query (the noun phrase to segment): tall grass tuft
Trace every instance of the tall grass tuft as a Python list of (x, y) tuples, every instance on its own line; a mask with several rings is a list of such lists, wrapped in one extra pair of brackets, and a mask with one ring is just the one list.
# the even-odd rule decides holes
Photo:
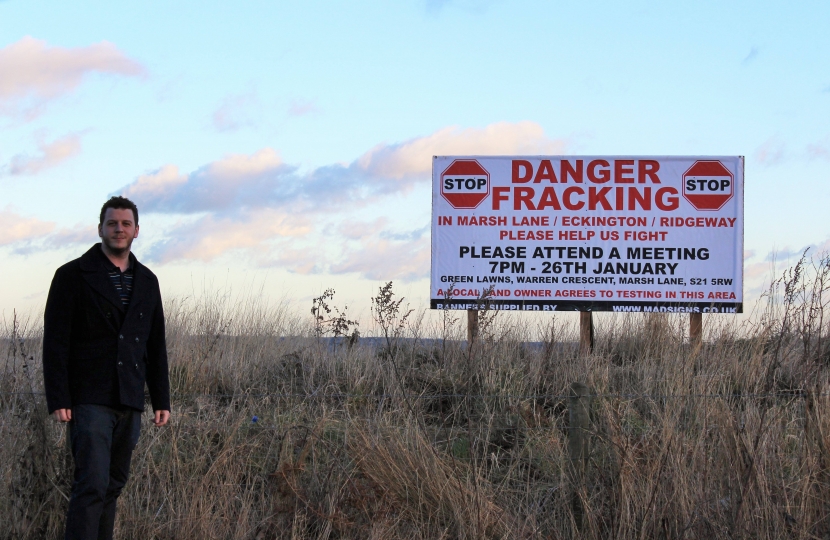
[[(526, 319), (497, 313), (472, 345), (464, 343), (464, 318), (453, 312), (438, 313), (433, 327), (421, 311), (411, 311), (388, 282), (373, 300), (373, 321), (351, 321), (336, 304), (333, 290), (314, 300), (312, 316), (296, 314), (284, 304), (273, 306), (255, 296), (239, 299), (221, 294), (169, 300), (166, 305), (174, 411), (170, 427), (155, 430), (146, 419), (129, 482), (119, 502), (118, 539), (256, 539), (749, 538), (826, 538), (830, 536), (830, 324), (828, 316), (830, 258), (805, 256), (773, 283), (753, 317), (741, 325), (728, 318), (707, 317), (704, 347), (695, 350), (688, 343), (688, 318), (679, 315), (631, 314), (598, 317), (595, 349), (591, 355), (579, 355), (576, 328), (562, 315), (531, 326)], [(64, 428), (47, 417), (42, 392), (40, 321), (14, 315), (0, 326), (0, 517), (0, 539), (59, 539), (72, 475)], [(587, 463), (574, 475), (569, 449), (568, 395), (573, 382), (585, 383), (591, 392)]]

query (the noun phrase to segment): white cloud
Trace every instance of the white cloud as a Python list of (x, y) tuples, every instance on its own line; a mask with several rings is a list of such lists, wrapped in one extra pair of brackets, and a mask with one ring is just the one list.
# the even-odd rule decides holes
[(181, 222), (167, 232), (167, 239), (150, 248), (149, 259), (163, 263), (178, 260), (197, 260), (208, 262), (230, 251), (239, 250), (248, 251), (256, 257), (265, 257), (270, 251), (269, 241), (280, 238), (302, 237), (312, 231), (307, 219), (302, 217), (288, 216), (272, 210), (258, 210), (253, 212), (243, 212), (233, 215), (215, 215), (209, 214), (192, 221)]
[(786, 145), (776, 137), (773, 137), (764, 142), (755, 152), (755, 158), (758, 163), (765, 166), (773, 166), (778, 164), (785, 159), (786, 151)]
[(304, 116), (318, 112), (318, 108), (314, 101), (300, 100), (292, 100), (288, 110), (288, 115), (295, 117)]
[(429, 183), (433, 155), (464, 154), (543, 154), (563, 153), (567, 148), (567, 141), (548, 139), (539, 125), (531, 122), (493, 124), (482, 129), (445, 128), (425, 137), (415, 138), (402, 143), (377, 145), (349, 165), (334, 164), (323, 166), (299, 175), (296, 167), (285, 164), (272, 148), (264, 148), (250, 155), (230, 155), (182, 177), (171, 164), (150, 175), (143, 176), (122, 189), (123, 194), (133, 199), (144, 210), (168, 213), (191, 213), (225, 211), (246, 208), (277, 208), (290, 213), (322, 213), (366, 204), (386, 195), (409, 192), (417, 183)]
[(430, 263), (430, 247), (428, 239), (422, 237), (414, 240), (400, 241), (374, 238), (363, 241), (359, 248), (351, 250), (343, 260), (330, 266), (330, 271), (335, 274), (356, 273), (367, 279), (376, 280), (399, 279), (405, 281), (412, 281), (427, 277), (429, 273)]
[(752, 281), (759, 277), (772, 275), (774, 266), (773, 262), (767, 261), (763, 261), (744, 266), (744, 279), (748, 281)]
[(244, 178), (268, 173), (281, 167), (284, 164), (278, 154), (273, 150), (269, 148), (265, 148), (249, 156), (242, 154), (236, 154), (230, 155), (223, 159), (209, 165), (208, 169), (212, 176), (230, 182), (242, 182)]
[(283, 243), (283, 244), (275, 246), (270, 257), (259, 261), (260, 267), (279, 267), (294, 273), (305, 275), (319, 273), (325, 268), (323, 257), (317, 250), (305, 248), (292, 247), (290, 243)]
[(809, 159), (817, 159), (830, 160), (830, 137), (824, 139), (824, 141), (817, 143), (807, 145), (806, 151)]
[(4, 209), (0, 210), (0, 246), (10, 245), (15, 243), (35, 240), (43, 237), (53, 231), (56, 223), (43, 221), (36, 218), (25, 217), (15, 212), (8, 206)]
[(257, 115), (258, 105), (257, 97), (252, 93), (240, 95), (230, 95), (224, 98), (212, 116), (212, 121), (215, 128), (221, 132), (231, 132), (239, 130), (241, 128), (255, 125), (255, 119)]
[(406, 194), (417, 185), (429, 186), (433, 155), (469, 154), (480, 155), (541, 154), (562, 154), (568, 149), (568, 141), (547, 138), (541, 126), (532, 122), (506, 123), (502, 122), (478, 129), (445, 128), (428, 135), (393, 144), (381, 144), (371, 149), (349, 164), (330, 164), (305, 172), (285, 163), (274, 149), (264, 148), (252, 154), (235, 154), (207, 164), (190, 173), (182, 173), (175, 165), (167, 165), (151, 173), (139, 177), (120, 191), (134, 201), (143, 212), (192, 215), (166, 233), (167, 239), (150, 248), (150, 260), (165, 262), (180, 260), (210, 261), (230, 252), (246, 257), (259, 266), (280, 267), (302, 274), (317, 272), (356, 273), (370, 279), (392, 279), (413, 280), (425, 277), (429, 270), (428, 226), (400, 233), (389, 229), (392, 216), (366, 221), (350, 220), (331, 226), (342, 212), (355, 212), (388, 196)]
[(462, 129), (456, 126), (444, 128), (428, 136), (416, 138), (397, 144), (381, 144), (367, 152), (356, 161), (357, 165), (374, 176), (398, 180), (414, 177), (425, 178), (429, 176), (432, 165), (432, 157), (436, 155), (498, 155), (525, 154), (529, 155), (562, 154), (567, 151), (568, 141), (561, 139), (551, 139), (547, 138), (542, 127), (534, 122), (526, 121), (515, 123), (502, 122), (492, 124), (481, 129), (473, 128)]
[(44, 250), (62, 249), (69, 246), (81, 244), (91, 244), (98, 241), (97, 226), (77, 224), (73, 227), (57, 229), (55, 222), (45, 221), (35, 217), (27, 217), (18, 213), (9, 206), (5, 208), (0, 210), (0, 247), (7, 246), (16, 254), (24, 255)]
[(200, 261), (208, 263), (228, 254), (244, 258), (257, 267), (268, 268), (278, 267), (299, 274), (311, 274), (325, 272), (336, 274), (356, 273), (367, 279), (396, 279), (411, 281), (428, 276), (430, 249), (426, 227), (406, 233), (394, 233), (387, 230), (388, 218), (379, 218), (370, 222), (348, 221), (340, 228), (341, 240), (329, 229), (323, 232), (313, 219), (283, 214), (276, 210), (260, 209), (252, 212), (231, 216), (208, 214), (194, 220), (185, 219), (167, 231), (167, 239), (150, 247), (146, 256), (149, 262), (166, 263), (181, 261)]
[(372, 235), (385, 228), (389, 221), (387, 217), (380, 217), (371, 222), (348, 220), (342, 222), (337, 228), (338, 233), (345, 238), (353, 240), (358, 240)]
[(122, 195), (126, 197), (141, 201), (142, 199), (146, 200), (153, 201), (157, 204), (163, 204), (170, 195), (175, 193), (176, 189), (181, 185), (187, 183), (188, 177), (180, 174), (178, 168), (174, 165), (166, 165), (148, 174), (139, 176), (133, 183), (123, 188)]
[(12, 253), (20, 255), (27, 255), (47, 250), (59, 250), (76, 246), (88, 246), (99, 241), (96, 225), (78, 224), (73, 227), (54, 230), (54, 226), (48, 234), (34, 234), (11, 243)]
[(32, 156), (21, 154), (13, 156), (7, 168), (10, 175), (33, 175), (45, 169), (53, 167), (80, 153), (81, 149), (81, 134), (73, 133), (51, 142), (40, 141), (38, 145), (40, 155)]
[(91, 73), (103, 73), (127, 76), (141, 76), (146, 72), (142, 65), (121, 53), (114, 44), (104, 41), (86, 47), (68, 48), (50, 46), (44, 41), (28, 36), (0, 50), (0, 112), (14, 116), (20, 115), (28, 119), (35, 117), (46, 102), (71, 92)]
[(749, 264), (745, 263), (743, 270), (745, 299), (757, 298), (764, 294), (769, 292), (771, 283), (783, 276), (785, 271), (793, 268), (803, 255), (806, 259), (806, 265), (801, 272), (810, 279), (814, 279), (817, 268), (816, 264), (830, 253), (830, 237), (822, 241), (797, 249), (787, 247), (770, 251), (758, 262)]
[[(259, 266), (280, 268), (300, 274), (313, 274), (327, 272), (334, 274), (357, 274), (365, 279), (378, 280), (398, 279), (404, 281), (413, 281), (429, 276), (430, 240), (421, 230), (400, 234), (391, 233), (385, 227), (369, 232), (369, 228), (373, 228), (383, 220), (377, 220), (372, 223), (366, 223), (367, 229), (360, 232), (366, 233), (356, 241), (352, 238), (332, 242), (332, 236), (324, 234), (305, 242), (294, 242), (290, 239), (275, 246), (270, 257), (258, 261)], [(334, 243), (339, 249), (339, 253), (334, 253), (331, 248)]]
[(290, 180), (294, 169), (283, 164), (276, 152), (268, 147), (249, 155), (230, 155), (218, 161), (209, 164), (187, 175), (181, 175), (175, 165), (166, 165), (149, 174), (141, 176), (120, 191), (123, 195), (132, 199), (142, 210), (165, 213), (197, 213), (209, 211), (224, 211), (240, 209), (284, 206), (280, 201), (289, 201), (294, 187)]
[(753, 45), (748, 54), (744, 58), (741, 63), (745, 66), (749, 64), (754, 61), (757, 57), (759, 52), (759, 48)]
[(69, 228), (62, 228), (48, 235), (45, 240), (47, 246), (56, 249), (60, 249), (72, 245), (90, 245), (99, 241), (97, 226), (88, 224), (77, 224), (73, 227)]

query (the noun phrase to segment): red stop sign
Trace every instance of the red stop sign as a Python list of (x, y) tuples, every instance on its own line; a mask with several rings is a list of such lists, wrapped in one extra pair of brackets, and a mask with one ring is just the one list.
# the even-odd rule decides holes
[(718, 160), (702, 160), (694, 163), (683, 175), (683, 197), (698, 210), (718, 210), (734, 195), (734, 175)]
[(462, 209), (475, 209), (490, 193), (490, 175), (477, 161), (468, 159), (466, 160), (454, 160), (441, 175), (441, 194), (450, 204), (453, 208)]

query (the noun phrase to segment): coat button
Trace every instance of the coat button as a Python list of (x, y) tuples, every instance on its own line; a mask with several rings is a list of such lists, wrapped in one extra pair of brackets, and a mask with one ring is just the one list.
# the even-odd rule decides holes
[(106, 313), (106, 318), (110, 318), (111, 317), (111, 313), (109, 312)]
[(140, 341), (138, 337), (136, 337), (135, 340), (137, 343)]
[(143, 318), (143, 313), (140, 313), (139, 316), (139, 318)]
[(123, 364), (120, 360), (118, 363), (119, 366), (123, 365)]
[(136, 364), (135, 363), (135, 368), (138, 369), (138, 365)]
[(123, 335), (119, 335), (119, 339), (123, 339), (125, 337)]

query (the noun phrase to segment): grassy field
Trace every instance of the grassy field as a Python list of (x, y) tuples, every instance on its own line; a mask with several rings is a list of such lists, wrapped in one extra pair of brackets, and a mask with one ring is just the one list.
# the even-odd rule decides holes
[[(555, 316), (540, 322), (483, 313), (481, 338), (467, 348), (463, 312), (446, 312), (428, 326), (422, 312), (409, 312), (390, 287), (380, 290), (373, 303), (374, 321), (361, 324), (359, 330), (380, 340), (348, 340), (356, 325), (337, 309), (332, 294), (315, 300), (315, 319), (255, 300), (235, 302), (224, 296), (171, 301), (166, 305), (174, 412), (171, 426), (155, 430), (146, 419), (129, 483), (120, 500), (117, 539), (222, 539), (737, 538), (830, 538), (830, 340), (827, 312), (830, 265), (827, 258), (804, 259), (779, 279), (749, 322), (738, 325), (729, 317), (706, 316), (704, 345), (698, 350), (688, 345), (688, 317), (656, 314), (598, 316), (594, 353), (581, 356), (574, 345), (577, 329)], [(59, 538), (69, 490), (71, 467), (63, 428), (46, 416), (40, 368), (40, 321), (11, 318), (0, 328), (0, 473), (0, 539)], [(571, 460), (569, 398), (575, 381), (589, 387), (586, 460)]]

